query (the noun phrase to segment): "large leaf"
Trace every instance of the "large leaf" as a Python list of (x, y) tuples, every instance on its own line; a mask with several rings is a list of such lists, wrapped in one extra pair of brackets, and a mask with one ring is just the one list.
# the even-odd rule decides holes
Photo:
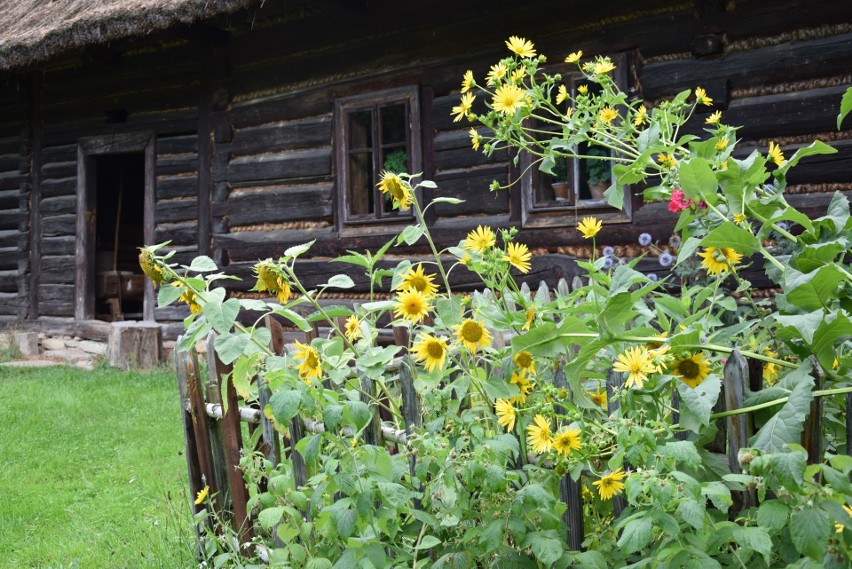
[(628, 554), (636, 552), (644, 548), (651, 541), (653, 529), (653, 523), (648, 517), (642, 517), (632, 520), (626, 524), (619, 539), (618, 538), (617, 544), (624, 552)]
[(791, 540), (798, 551), (804, 555), (816, 560), (821, 559), (825, 553), (830, 530), (829, 523), (823, 511), (817, 508), (810, 507), (794, 512), (791, 516), (789, 528)]
[(209, 257), (201, 255), (195, 258), (192, 262), (188, 269), (194, 272), (207, 272), (216, 271), (218, 268), (214, 261)]
[(827, 209), (826, 215), (815, 220), (819, 222), (827, 220), (833, 222), (833, 229), (838, 232), (842, 230), (848, 222), (850, 215), (850, 209), (849, 202), (845, 195), (838, 191), (833, 194), (830, 204)]
[(514, 337), (511, 342), (513, 355), (523, 351), (528, 351), (533, 355), (551, 357), (564, 353), (570, 345), (582, 343), (583, 339), (571, 337), (570, 335), (579, 333), (586, 334), (590, 333), (589, 329), (577, 318), (570, 317), (563, 320), (558, 326), (551, 322), (546, 322), (524, 334)]
[(729, 248), (747, 256), (752, 254), (760, 245), (759, 240), (746, 229), (732, 222), (726, 222), (713, 230), (700, 241), (701, 246), (706, 247)]
[(716, 176), (707, 160), (700, 158), (694, 158), (689, 160), (681, 162), (679, 169), (680, 181), (685, 196), (698, 202), (702, 199), (710, 204), (715, 204), (718, 200)]
[(302, 401), (302, 395), (299, 391), (293, 390), (275, 392), (270, 399), (269, 403), (276, 421), (284, 426), (294, 417), (298, 414)]
[(811, 346), (812, 351), (821, 365), (825, 369), (831, 369), (836, 356), (835, 345), (839, 342), (849, 338), (852, 334), (852, 323), (844, 314), (839, 314), (831, 321), (824, 321), (815, 332), (813, 338), (813, 342)]
[(824, 266), (817, 270), (809, 273), (802, 273), (790, 267), (787, 269), (785, 282), (786, 296), (786, 301), (807, 311), (811, 311), (823, 308), (827, 308), (833, 299), (837, 298), (839, 285), (843, 280), (843, 275), (834, 264)]
[(233, 298), (221, 303), (217, 302), (208, 302), (203, 309), (204, 314), (216, 332), (223, 334), (228, 334), (233, 326), (240, 309), (240, 304), (238, 299)]
[(814, 380), (810, 375), (806, 375), (793, 389), (787, 402), (778, 413), (768, 420), (766, 424), (750, 439), (750, 445), (766, 452), (787, 452), (787, 444), (799, 442), (804, 421), (809, 412), (813, 394)]
[(697, 433), (703, 428), (708, 426), (712, 409), (718, 399), (721, 388), (721, 382), (717, 376), (711, 375), (694, 389), (682, 382), (676, 382), (680, 401), (680, 426), (686, 429)]
[(782, 166), (778, 168), (778, 174), (785, 174), (788, 170), (796, 165), (802, 158), (813, 155), (828, 154), (833, 154), (837, 152), (836, 149), (816, 139), (813, 143), (806, 147), (799, 148), (790, 159), (785, 162)]
[(161, 286), (158, 292), (157, 299), (157, 306), (160, 307), (168, 306), (182, 296), (183, 291), (183, 287), (167, 286)]
[(628, 292), (622, 292), (608, 297), (597, 319), (601, 329), (614, 335), (624, 331), (627, 322), (633, 318), (635, 314), (634, 302), (632, 294)]
[(250, 339), (249, 335), (245, 333), (236, 333), (217, 336), (214, 343), (215, 349), (221, 361), (227, 365), (233, 363), (244, 351)]
[(844, 119), (852, 109), (852, 87), (848, 87), (841, 99), (840, 110), (837, 119), (837, 129), (840, 130), (842, 123)]

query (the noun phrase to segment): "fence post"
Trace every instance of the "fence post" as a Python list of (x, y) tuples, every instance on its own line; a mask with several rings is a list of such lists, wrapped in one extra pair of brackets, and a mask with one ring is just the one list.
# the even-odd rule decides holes
[[(801, 438), (802, 446), (808, 451), (808, 464), (815, 464), (821, 463), (823, 459), (823, 398), (819, 397), (814, 397), (810, 405), (810, 409), (809, 414), (805, 422)], [(824, 375), (822, 369), (816, 359), (811, 357), (811, 361), (814, 371), (814, 375), (815, 381), (814, 390), (821, 390), (824, 386)]]
[[(565, 474), (560, 480), (560, 497), (567, 506), (562, 518), (568, 527), (567, 542), (570, 549), (576, 551), (581, 551), (584, 538), (584, 531), (581, 484), (579, 480), (575, 481), (569, 474)], [(561, 363), (555, 371), (553, 382), (555, 387), (568, 389), (568, 385)], [(555, 410), (557, 414), (565, 414), (565, 409), (556, 405)]]
[[(620, 406), (620, 402), (613, 397), (616, 390), (622, 388), (625, 382), (625, 378), (623, 373), (614, 371), (610, 369), (607, 374), (606, 380), (607, 402), (607, 410), (610, 416), (616, 413)], [(627, 505), (626, 499), (619, 495), (613, 496), (613, 506), (615, 518), (618, 518)]]
[[(198, 443), (198, 432), (201, 427), (196, 420), (193, 411), (192, 402), (189, 395), (188, 376), (198, 368), (193, 368), (190, 354), (176, 349), (174, 353), (175, 364), (185, 445), (185, 452), (193, 512), (196, 515), (204, 506), (195, 504), (195, 495), (202, 490), (204, 482), (202, 478), (205, 474), (201, 458), (201, 447)], [(182, 338), (178, 337), (178, 346)], [(189, 404), (190, 410), (186, 409)]]
[[(730, 411), (743, 408), (745, 384), (749, 376), (748, 364), (737, 348), (729, 356), (724, 368), (724, 375), (723, 382), (725, 406), (726, 410)], [(727, 455), (730, 469), (732, 473), (741, 473), (741, 469), (738, 459), (740, 449), (748, 446), (749, 428), (747, 414), (726, 416), (727, 438), (728, 444)], [(757, 503), (754, 491), (733, 492), (736, 507), (734, 511), (741, 511)]]

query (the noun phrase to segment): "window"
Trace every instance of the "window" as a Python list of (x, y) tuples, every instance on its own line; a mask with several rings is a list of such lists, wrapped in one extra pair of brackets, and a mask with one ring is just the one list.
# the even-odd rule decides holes
[(418, 172), (422, 170), (419, 115), (419, 99), (416, 87), (405, 87), (340, 99), (335, 104), (336, 167), (337, 179), (337, 209), (339, 229), (357, 233), (365, 231), (372, 232), (377, 222), (391, 225), (411, 220), (412, 212), (393, 210), (391, 201), (376, 188), (382, 172)]
[[(607, 222), (629, 221), (631, 202), (629, 188), (625, 188), (625, 195), (622, 211), (609, 206), (602, 193), (612, 184), (612, 161), (605, 159), (559, 159), (552, 169), (553, 175), (541, 172), (529, 154), (524, 153), (520, 156), (522, 225), (526, 227), (543, 227), (573, 225), (577, 216), (593, 215)], [(589, 82), (573, 68), (559, 68), (547, 70), (552, 73), (560, 72), (572, 98), (582, 85), (592, 95), (599, 86)], [(625, 88), (627, 76), (627, 58), (622, 55), (611, 58), (616, 65), (615, 78), (620, 87)], [(609, 149), (584, 144), (578, 148), (577, 154), (606, 157), (612, 156)], [(541, 130), (549, 130), (539, 125), (533, 125)]]

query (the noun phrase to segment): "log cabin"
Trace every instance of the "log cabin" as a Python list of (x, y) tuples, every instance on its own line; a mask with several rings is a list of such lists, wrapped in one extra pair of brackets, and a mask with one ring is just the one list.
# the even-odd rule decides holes
[[(204, 254), (244, 280), (230, 285), (233, 295), (249, 294), (252, 263), (309, 240), (317, 241), (298, 269), (308, 285), (347, 269), (327, 261), (347, 249), (376, 249), (411, 219), (389, 210), (374, 190), (379, 172), (393, 163), (437, 182), (436, 195), (464, 198), (461, 205), (439, 204), (428, 221), (443, 246), (454, 245), (476, 226), (515, 227), (535, 254), (530, 282), (575, 275), (574, 259), (591, 253), (574, 227), (580, 215), (597, 215), (606, 224), (597, 241), (625, 258), (641, 255), (637, 236), (646, 231), (666, 250), (675, 220), (663, 203), (643, 203), (640, 187), (627, 193), (623, 211), (607, 207), (592, 194), (590, 174), (580, 163), (566, 163), (567, 194), (557, 194), (557, 181), (534, 171), (527, 173), (505, 152), (487, 158), (471, 149), (467, 123), (452, 121), (449, 110), (458, 103), (461, 76), (469, 68), (480, 78), (505, 52), (504, 41), (510, 34), (526, 37), (556, 62), (573, 50), (613, 56), (622, 88), (652, 104), (685, 89), (703, 85), (728, 123), (740, 125), (741, 147), (765, 149), (771, 139), (789, 153), (817, 138), (836, 146), (838, 154), (808, 158), (790, 175), (790, 202), (812, 215), (821, 214), (835, 189), (852, 196), (852, 120), (839, 132), (835, 125), (841, 95), (852, 82), (852, 3), (829, 0), (666, 0), (585, 2), (473, 0), (461, 3), (440, 0), (2, 0), (0, 28), (0, 325), (58, 329), (82, 335), (99, 333), (98, 320), (157, 320), (174, 336), (187, 307), (156, 308), (153, 288), (143, 280), (135, 259), (140, 245), (169, 241), (179, 263)], [(367, 291), (365, 280), (353, 267), (350, 300)], [(488, 189), (492, 180), (515, 183), (510, 191), (495, 193)], [(428, 252), (418, 244), (400, 252), (413, 259)], [(639, 265), (647, 273), (660, 269), (652, 255)], [(700, 132), (703, 116), (691, 128)]]

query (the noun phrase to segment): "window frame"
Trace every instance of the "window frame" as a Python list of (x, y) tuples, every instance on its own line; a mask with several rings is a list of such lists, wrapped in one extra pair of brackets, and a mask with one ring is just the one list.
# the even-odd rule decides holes
[[(420, 102), (419, 86), (411, 85), (339, 98), (335, 100), (334, 112), (335, 178), (336, 222), (338, 232), (343, 235), (381, 234), (395, 232), (400, 225), (409, 224), (414, 217), (413, 210), (403, 211), (383, 211), (383, 204), (375, 184), (379, 179), (382, 164), (381, 153), (385, 146), (382, 142), (380, 128), (376, 119), (382, 107), (404, 103), (407, 112), (406, 123), (406, 143), (408, 150), (408, 168), (410, 172), (421, 172), (423, 168), (421, 129), (422, 114)], [(351, 214), (351, 208), (349, 155), (356, 151), (350, 149), (350, 115), (354, 112), (370, 111), (372, 115), (371, 127), (372, 131), (371, 152), (376, 211), (368, 214)]]
[[(581, 180), (580, 170), (582, 163), (580, 159), (570, 159), (568, 170), (571, 198), (564, 206), (556, 202), (536, 203), (536, 195), (542, 174), (534, 164), (533, 156), (526, 152), (521, 152), (519, 157), (521, 217), (521, 226), (527, 228), (564, 227), (574, 225), (581, 216), (594, 216), (606, 223), (629, 223), (632, 219), (632, 186), (625, 185), (621, 211), (609, 205), (603, 200), (580, 200), (576, 198)], [(624, 90), (628, 90), (628, 72), (629, 58), (625, 52), (609, 56), (615, 65), (614, 78), (618, 86)], [(584, 77), (574, 66), (567, 64), (557, 64), (545, 70), (551, 74), (560, 73), (567, 82), (571, 95), (575, 96), (577, 79)]]

